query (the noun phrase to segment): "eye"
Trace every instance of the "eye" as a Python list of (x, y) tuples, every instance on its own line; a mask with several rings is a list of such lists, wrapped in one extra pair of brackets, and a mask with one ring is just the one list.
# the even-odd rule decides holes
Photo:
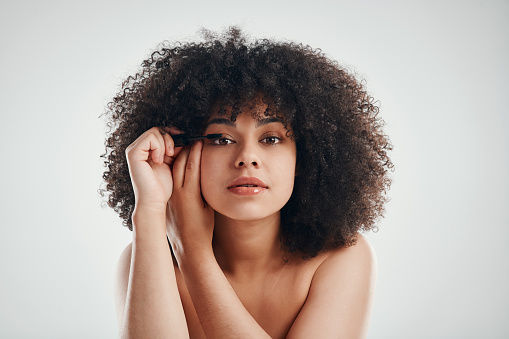
[(281, 142), (281, 138), (280, 138), (276, 136), (267, 136), (260, 141), (263, 143), (265, 143), (271, 145), (277, 144)]
[(226, 137), (221, 137), (216, 139), (210, 140), (210, 142), (212, 145), (216, 145), (220, 146), (224, 145), (233, 144), (234, 142), (234, 141)]

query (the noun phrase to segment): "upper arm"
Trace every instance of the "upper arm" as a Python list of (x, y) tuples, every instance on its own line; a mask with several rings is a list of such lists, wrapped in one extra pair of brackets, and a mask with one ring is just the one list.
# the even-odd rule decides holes
[(366, 337), (376, 278), (376, 258), (372, 248), (364, 237), (359, 235), (355, 245), (333, 251), (322, 263), (317, 270), (312, 280), (307, 300), (291, 328), (287, 338), (308, 338), (312, 337), (323, 338), (362, 338)]
[(116, 311), (118, 323), (119, 328), (121, 328), (123, 320), (128, 287), (130, 270), (131, 263), (132, 247), (132, 243), (129, 243), (123, 251), (120, 256), (118, 262), (115, 276), (114, 289), (114, 295)]

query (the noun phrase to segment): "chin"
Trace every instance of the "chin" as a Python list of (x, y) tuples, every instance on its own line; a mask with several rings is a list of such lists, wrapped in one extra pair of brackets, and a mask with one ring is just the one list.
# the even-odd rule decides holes
[(244, 221), (253, 221), (262, 220), (279, 213), (281, 209), (288, 201), (291, 195), (291, 191), (286, 194), (279, 194), (279, 196), (274, 197), (267, 192), (261, 195), (250, 197), (239, 197), (228, 193), (226, 194), (210, 194), (210, 192), (202, 189), (203, 197), (215, 212), (231, 220)]
[(266, 208), (262, 208), (259, 206), (247, 206), (231, 205), (226, 207), (224, 206), (214, 206), (214, 204), (209, 204), (215, 211), (217, 213), (229, 219), (240, 221), (255, 221), (264, 219), (273, 215), (279, 213), (279, 209), (275, 210), (273, 209), (269, 210)]

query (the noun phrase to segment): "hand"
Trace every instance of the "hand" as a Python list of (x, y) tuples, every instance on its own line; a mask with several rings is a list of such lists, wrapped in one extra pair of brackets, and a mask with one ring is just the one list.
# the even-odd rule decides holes
[(200, 180), (201, 154), (203, 147), (203, 141), (199, 141), (194, 143), (191, 147), (185, 147), (179, 155), (173, 165), (173, 177), (174, 183), (173, 194), (170, 199), (169, 208), (176, 222), (169, 224), (169, 238), (175, 255), (180, 264), (183, 256), (189, 254), (198, 254), (205, 250), (212, 254), (212, 240), (214, 224), (214, 211), (204, 200), (201, 193)]
[(154, 127), (144, 133), (133, 142), (126, 150), (126, 155), (137, 206), (141, 205), (156, 208), (162, 208), (164, 211), (173, 191), (173, 180), (171, 171), (171, 167), (182, 148), (175, 149), (172, 137), (169, 133), (174, 134), (183, 133), (174, 128), (165, 128), (162, 134), (160, 128)]

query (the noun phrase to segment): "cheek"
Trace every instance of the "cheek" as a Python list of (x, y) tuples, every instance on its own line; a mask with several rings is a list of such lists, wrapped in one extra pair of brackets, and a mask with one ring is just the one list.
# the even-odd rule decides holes
[(295, 153), (290, 152), (280, 156), (272, 161), (275, 166), (273, 168), (274, 178), (280, 183), (287, 189), (289, 194), (293, 191), (293, 187), (294, 183), (296, 166), (296, 158)]

